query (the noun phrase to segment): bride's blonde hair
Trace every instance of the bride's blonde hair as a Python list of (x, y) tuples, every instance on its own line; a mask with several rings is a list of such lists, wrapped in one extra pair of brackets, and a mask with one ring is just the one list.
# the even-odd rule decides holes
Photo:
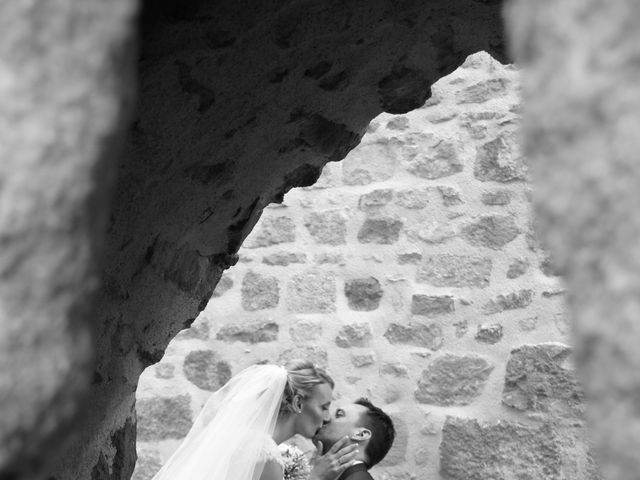
[(279, 412), (280, 415), (286, 414), (290, 412), (294, 412), (293, 404), (295, 396), (300, 396), (303, 400), (310, 396), (315, 385), (324, 384), (329, 384), (333, 390), (335, 384), (333, 380), (324, 369), (314, 365), (311, 361), (301, 360), (291, 360), (285, 367), (287, 371), (287, 381), (284, 390)]

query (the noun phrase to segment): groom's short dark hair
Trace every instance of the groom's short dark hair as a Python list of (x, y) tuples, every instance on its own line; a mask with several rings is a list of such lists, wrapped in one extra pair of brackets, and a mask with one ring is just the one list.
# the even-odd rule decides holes
[(383, 459), (390, 449), (393, 443), (395, 436), (395, 429), (391, 419), (383, 410), (373, 405), (367, 398), (360, 398), (353, 403), (363, 406), (368, 410), (362, 414), (359, 426), (365, 427), (371, 431), (371, 437), (365, 449), (365, 454), (367, 458), (367, 466), (371, 468)]

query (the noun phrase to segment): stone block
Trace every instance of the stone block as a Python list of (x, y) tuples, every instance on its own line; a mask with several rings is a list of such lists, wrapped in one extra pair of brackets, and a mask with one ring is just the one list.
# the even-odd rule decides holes
[(457, 406), (468, 405), (480, 396), (494, 367), (481, 357), (473, 356), (459, 356), (451, 354), (446, 354), (436, 359), (423, 371), (415, 392), (415, 398), (420, 403), (444, 406)]
[(392, 177), (394, 173), (397, 160), (401, 147), (398, 142), (384, 139), (378, 141), (369, 143), (363, 142), (358, 148), (354, 150), (341, 162), (343, 165), (343, 183), (346, 185), (365, 185), (386, 180)]
[(249, 270), (245, 275), (242, 282), (241, 292), (242, 304), (243, 309), (249, 311), (253, 311), (274, 308), (278, 305), (279, 299), (279, 286), (278, 279), (273, 276), (266, 276)]
[(561, 452), (552, 429), (549, 425), (537, 426), (528, 426), (504, 421), (491, 425), (480, 425), (477, 420), (448, 417), (443, 427), (440, 449), (440, 472), (443, 477), (452, 480), (509, 480), (513, 479), (526, 480), (564, 480)]
[(477, 148), (476, 153), (476, 158), (474, 166), (474, 174), (475, 178), (481, 181), (493, 181), (502, 183), (527, 180), (527, 167), (517, 144), (516, 135), (512, 131), (501, 135)]
[(360, 322), (362, 323), (355, 323), (343, 326), (336, 337), (335, 342), (337, 346), (342, 348), (361, 347), (368, 347), (372, 337), (370, 323)]
[(463, 161), (459, 157), (457, 148), (452, 142), (444, 141), (439, 142), (424, 153), (421, 153), (412, 158), (408, 159), (407, 171), (418, 177), (432, 180), (453, 175), (462, 171), (464, 167)]
[(296, 343), (301, 343), (318, 340), (322, 334), (322, 324), (318, 321), (307, 319), (297, 319), (290, 325), (289, 331), (291, 339)]
[(399, 219), (387, 217), (383, 217), (381, 218), (370, 218), (365, 220), (357, 235), (358, 241), (362, 243), (392, 244), (398, 241), (400, 232), (402, 230), (403, 224)]
[(344, 292), (348, 302), (349, 307), (353, 310), (360, 311), (370, 311), (375, 310), (379, 307), (380, 301), (383, 295), (383, 291), (378, 280), (372, 276), (365, 278), (359, 278), (346, 281)]
[(454, 312), (454, 301), (452, 296), (435, 296), (419, 294), (412, 295), (411, 313), (414, 315), (422, 315), (430, 318), (448, 314)]
[(476, 341), (481, 343), (492, 344), (498, 343), (502, 339), (503, 335), (503, 329), (502, 325), (498, 324), (482, 324), (478, 326), (477, 331), (475, 337)]
[(422, 254), (419, 252), (402, 252), (397, 254), (397, 262), (399, 265), (412, 264), (419, 264), (422, 259)]
[(400, 131), (405, 130), (409, 127), (409, 120), (406, 116), (402, 116), (398, 115), (393, 118), (387, 122), (386, 127), (387, 129)]
[(301, 273), (293, 276), (290, 280), (287, 287), (287, 304), (289, 311), (299, 313), (325, 313), (335, 311), (336, 295), (336, 285), (335, 276), (332, 272), (310, 271), (305, 273)]
[(221, 296), (232, 288), (233, 288), (234, 284), (233, 279), (228, 275), (223, 275), (218, 282), (214, 290), (212, 297), (217, 298)]
[(511, 191), (507, 190), (497, 190), (495, 191), (483, 192), (481, 195), (481, 201), (484, 205), (491, 206), (505, 206), (510, 204), (513, 196)]
[(257, 248), (286, 243), (290, 243), (295, 242), (296, 238), (294, 221), (290, 218), (285, 216), (280, 216), (276, 217), (262, 217), (257, 226), (257, 231), (252, 232), (244, 242), (243, 247), (250, 248)]
[(547, 343), (549, 344), (524, 345), (511, 351), (506, 367), (505, 380), (502, 398), (502, 402), (506, 405), (521, 411), (542, 412), (549, 413), (552, 420), (563, 418), (572, 420), (582, 420), (584, 416), (584, 395), (583, 390), (576, 378), (571, 361), (571, 348), (558, 343)]
[(374, 364), (376, 361), (376, 356), (375, 352), (371, 351), (367, 351), (365, 352), (351, 353), (351, 363), (357, 368), (361, 368), (370, 365)]
[(410, 231), (409, 234), (412, 237), (416, 237), (424, 242), (428, 244), (441, 244), (451, 239), (456, 236), (456, 232), (450, 223), (451, 222), (444, 222), (433, 221), (429, 222), (422, 222), (416, 231)]
[(442, 199), (443, 205), (448, 207), (451, 206), (455, 206), (464, 203), (460, 196), (460, 192), (453, 187), (445, 186), (439, 186), (437, 188), (439, 192)]
[(365, 194), (361, 195), (359, 199), (358, 205), (360, 209), (364, 211), (373, 210), (377, 208), (382, 207), (388, 204), (392, 201), (393, 197), (393, 189), (377, 189)]
[(340, 245), (346, 243), (346, 219), (343, 213), (339, 210), (330, 210), (319, 212), (312, 212), (306, 215), (304, 219), (304, 224), (316, 243), (330, 245)]
[(137, 401), (136, 405), (137, 419), (137, 439), (140, 441), (158, 441), (168, 439), (179, 439), (185, 437), (191, 427), (192, 423), (191, 399), (189, 395), (180, 395), (172, 397), (165, 397), (143, 398)]
[(506, 273), (506, 277), (509, 279), (513, 279), (518, 277), (524, 274), (528, 271), (530, 264), (529, 260), (523, 257), (519, 257), (511, 260)]
[(231, 377), (231, 366), (225, 361), (220, 359), (214, 351), (210, 350), (195, 350), (188, 353), (183, 364), (183, 373), (188, 380), (199, 388), (209, 391), (215, 391), (224, 385)]
[(482, 308), (482, 312), (486, 315), (498, 313), (507, 310), (520, 309), (525, 308), (531, 304), (533, 296), (533, 291), (528, 289), (525, 289), (503, 295), (499, 295), (485, 304)]
[(484, 288), (489, 285), (492, 267), (492, 261), (490, 257), (467, 255), (438, 254), (424, 257), (420, 266), (417, 272), (416, 281), (439, 287), (469, 287)]
[(519, 235), (520, 230), (516, 225), (513, 217), (506, 215), (483, 215), (477, 220), (462, 227), (462, 236), (470, 245), (485, 247), (498, 250), (515, 239)]
[(312, 362), (316, 365), (322, 368), (326, 368), (328, 364), (328, 355), (326, 350), (316, 346), (297, 346), (283, 351), (278, 358), (278, 363), (283, 365), (292, 360), (308, 360)]
[(426, 325), (419, 323), (411, 323), (406, 325), (395, 323), (391, 323), (388, 327), (384, 335), (391, 344), (409, 345), (427, 348), (432, 350), (436, 350), (440, 348), (443, 342), (443, 336), (441, 327), (436, 324), (430, 324)]
[(173, 364), (165, 363), (159, 363), (154, 366), (155, 373), (155, 377), (165, 379), (170, 379), (174, 377), (175, 371), (175, 367)]
[(277, 323), (270, 321), (260, 321), (256, 322), (245, 322), (234, 324), (225, 325), (216, 333), (216, 339), (229, 343), (238, 341), (253, 344), (257, 343), (278, 341), (279, 327)]
[(483, 103), (493, 99), (503, 97), (508, 93), (511, 82), (505, 78), (492, 78), (475, 83), (465, 88), (457, 94), (457, 104), (474, 104)]
[(328, 253), (324, 253), (316, 254), (314, 257), (314, 262), (319, 265), (328, 264), (345, 265), (344, 255), (340, 254), (332, 253)]
[(424, 189), (420, 190), (416, 189), (411, 189), (409, 190), (401, 190), (396, 192), (395, 204), (401, 207), (409, 209), (421, 209), (427, 206), (428, 202), (428, 191)]
[(174, 339), (178, 340), (197, 339), (204, 340), (208, 339), (210, 334), (210, 327), (206, 317), (200, 315), (192, 324), (190, 327), (183, 330), (178, 333)]
[(265, 264), (273, 266), (287, 266), (291, 264), (299, 264), (306, 263), (307, 259), (306, 254), (302, 253), (292, 252), (278, 252), (263, 257), (262, 262)]
[(407, 366), (399, 362), (385, 362), (380, 369), (380, 373), (385, 374), (383, 375), (388, 375), (401, 378), (408, 378), (408, 370)]

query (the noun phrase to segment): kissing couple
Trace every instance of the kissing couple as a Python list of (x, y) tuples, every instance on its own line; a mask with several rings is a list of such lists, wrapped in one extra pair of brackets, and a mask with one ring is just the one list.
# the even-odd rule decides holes
[(208, 399), (183, 442), (152, 480), (285, 480), (285, 458), (279, 445), (297, 434), (313, 441), (319, 453), (304, 474), (303, 480), (373, 480), (367, 470), (382, 460), (390, 448), (395, 436), (394, 426), (388, 415), (365, 399), (332, 406), (333, 380), (324, 370), (307, 361), (293, 361), (286, 367), (274, 365), (253, 365), (238, 373)]

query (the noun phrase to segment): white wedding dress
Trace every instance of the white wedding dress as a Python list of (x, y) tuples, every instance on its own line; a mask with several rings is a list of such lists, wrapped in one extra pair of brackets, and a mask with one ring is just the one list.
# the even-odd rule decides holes
[(272, 365), (255, 365), (242, 371), (209, 398), (182, 444), (152, 480), (259, 480), (266, 461), (274, 461), (283, 466), (283, 459), (273, 438), (274, 431), (288, 372), (283, 367)]

